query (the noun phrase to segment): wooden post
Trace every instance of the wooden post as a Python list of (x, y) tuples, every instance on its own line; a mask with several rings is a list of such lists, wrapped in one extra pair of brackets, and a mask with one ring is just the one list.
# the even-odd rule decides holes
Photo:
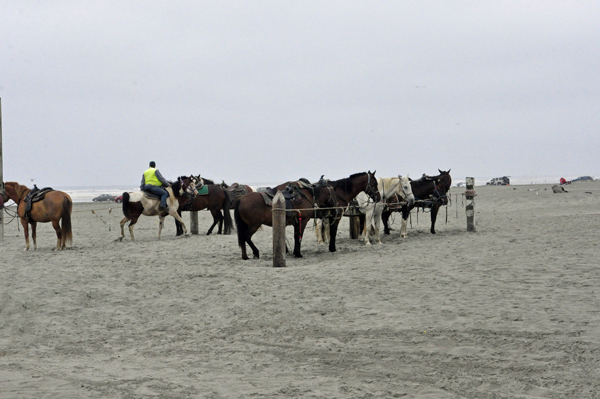
[(465, 194), (466, 200), (467, 232), (476, 232), (474, 217), (475, 209), (474, 202), (475, 193), (474, 188), (474, 177), (466, 177), (466, 190)]
[[(0, 97), (0, 196), (5, 194), (5, 189), (3, 175), (3, 164), (2, 143), (2, 122), (1, 101)], [(3, 198), (0, 198), (0, 242), (4, 242), (4, 209)]]
[(190, 214), (190, 228), (191, 234), (195, 235), (199, 235), (198, 216), (198, 211), (191, 211)]
[(286, 246), (285, 235), (286, 219), (285, 200), (281, 191), (278, 191), (273, 199), (272, 208), (272, 219), (273, 241), (273, 267), (286, 267), (286, 252), (285, 254)]

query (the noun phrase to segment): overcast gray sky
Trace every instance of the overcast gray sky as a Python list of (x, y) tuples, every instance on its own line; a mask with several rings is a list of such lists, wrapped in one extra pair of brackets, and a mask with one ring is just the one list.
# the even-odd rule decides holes
[(335, 180), (360, 171), (377, 170), (377, 176), (433, 174), (451, 168), (455, 181), (468, 176), (557, 176), (600, 175), (600, 1), (588, 1), (281, 1), (4, 1), (0, 3), (0, 96), (2, 100), (4, 179), (29, 184), (33, 177), (39, 186), (136, 185), (152, 159), (166, 178), (192, 173), (231, 183), (281, 182), (302, 177), (315, 180), (322, 174)]

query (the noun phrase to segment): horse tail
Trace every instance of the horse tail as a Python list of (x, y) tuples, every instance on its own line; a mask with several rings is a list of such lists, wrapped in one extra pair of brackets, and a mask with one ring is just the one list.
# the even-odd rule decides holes
[(241, 201), (238, 201), (235, 206), (234, 211), (234, 217), (237, 231), (238, 241), (238, 245), (243, 249), (245, 245), (246, 240), (249, 230), (249, 226), (245, 223), (241, 217), (239, 208)]
[(63, 200), (61, 217), (62, 221), (61, 226), (61, 248), (67, 243), (72, 244), (72, 227), (71, 220), (72, 202), (69, 197), (65, 196)]
[(225, 199), (223, 205), (224, 225), (224, 229), (223, 233), (226, 235), (230, 235), (233, 228), (233, 223), (230, 212), (231, 205), (231, 201), (229, 196), (226, 192)]
[(122, 202), (122, 209), (123, 213), (126, 218), (131, 219), (131, 213), (129, 209), (130, 196), (128, 192), (124, 192), (122, 196), (123, 197)]

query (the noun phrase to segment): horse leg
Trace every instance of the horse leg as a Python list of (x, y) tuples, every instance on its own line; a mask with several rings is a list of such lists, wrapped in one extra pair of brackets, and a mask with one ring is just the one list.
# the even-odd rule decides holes
[[(220, 213), (218, 210), (216, 211), (211, 210), (211, 213), (213, 217), (213, 223), (210, 227), (206, 234), (206, 235), (210, 235), (215, 227), (219, 221)], [(217, 234), (221, 234), (221, 226), (219, 226)]]
[(370, 204), (366, 206), (365, 215), (361, 215), (361, 218), (364, 218), (364, 226), (362, 232), (363, 240), (366, 246), (371, 246), (369, 238), (371, 232), (372, 222), (373, 222), (374, 206)]
[(29, 238), (29, 231), (27, 219), (23, 218), (21, 218), (21, 222), (24, 229), (24, 233), (26, 244), (24, 251), (28, 251), (30, 247)]
[(374, 207), (374, 212), (373, 216), (374, 220), (374, 231), (376, 239), (378, 244), (382, 245), (382, 243), (380, 237), (380, 232), (381, 216), (383, 209), (383, 204), (381, 203), (376, 203)]
[(131, 220), (128, 227), (130, 234), (132, 242), (133, 241), (135, 241), (133, 232), (133, 228), (137, 221), (137, 217), (136, 219), (131, 219)]
[(126, 217), (125, 217), (121, 220), (120, 224), (121, 232), (121, 236), (116, 240), (118, 241), (122, 241), (124, 237), (124, 226), (127, 222), (129, 219)]
[[(180, 214), (178, 213), (169, 213), (175, 218), (176, 222), (180, 223), (182, 228), (184, 232), (184, 236), (188, 237), (189, 235), (185, 224)], [(165, 220), (163, 216), (161, 220)], [(160, 229), (159, 231), (159, 239), (160, 237)]]
[(158, 237), (159, 241), (161, 237), (161, 232), (164, 225), (164, 217), (160, 216), (159, 217), (159, 226)]
[(391, 230), (388, 223), (391, 213), (389, 210), (386, 210), (382, 212), (382, 214), (381, 218), (384, 228), (384, 233), (385, 235), (389, 235)]
[(340, 223), (341, 218), (334, 220), (336, 221), (331, 224), (330, 225), (330, 230), (329, 251), (331, 252), (335, 252), (336, 250), (336, 237), (339, 223)]
[[(176, 218), (175, 222), (176, 226), (176, 236), (180, 236), (183, 235), (183, 229), (181, 224)], [(181, 211), (178, 210), (177, 212), (180, 217), (181, 217)]]
[[(57, 241), (56, 250), (61, 250), (65, 248), (64, 245), (62, 238), (62, 232), (58, 220), (54, 221), (54, 219), (52, 222), (52, 226), (54, 229), (56, 233), (57, 237)], [(35, 235), (35, 228), (33, 224), (32, 225), (32, 237), (36, 236)], [(35, 237), (34, 239), (34, 244), (35, 242)]]
[(430, 230), (432, 234), (436, 234), (435, 227), (437, 216), (440, 206), (436, 204), (436, 205), (433, 206), (431, 210), (431, 228)]
[(299, 223), (294, 223), (294, 239), (295, 243), (294, 250), (294, 256), (298, 258), (302, 258), (301, 249), (301, 242), (304, 231), (307, 225), (311, 218), (302, 218)]
[(403, 207), (402, 212), (402, 218), (401, 233), (401, 237), (403, 238), (407, 238), (407, 221), (410, 213), (410, 209), (409, 211), (408, 208)]
[(217, 234), (222, 234), (223, 230), (223, 223), (224, 217), (220, 210), (219, 209), (218, 216), (219, 221), (218, 224), (218, 229)]
[(37, 233), (36, 235), (37, 228), (37, 224), (36, 222), (32, 222), (31, 225), (31, 235), (33, 242), (33, 246), (34, 250), (37, 250)]

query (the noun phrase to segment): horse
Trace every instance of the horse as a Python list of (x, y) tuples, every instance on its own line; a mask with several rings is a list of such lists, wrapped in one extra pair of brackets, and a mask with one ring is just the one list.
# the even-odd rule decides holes
[[(265, 203), (263, 194), (254, 191), (240, 197), (234, 208), (234, 217), (236, 225), (239, 245), (242, 251), (242, 259), (247, 260), (246, 243), (251, 247), (255, 260), (260, 257), (259, 251), (251, 239), (255, 232), (263, 225), (272, 226), (272, 206)], [(289, 198), (293, 209), (299, 210), (294, 212), (286, 212), (286, 226), (294, 224), (294, 256), (301, 257), (301, 237), (312, 213), (304, 209), (314, 209), (318, 204), (317, 198), (321, 196), (321, 189), (299, 181), (288, 181), (268, 190), (269, 194), (274, 196), (279, 191), (286, 191), (285, 197)]]
[(382, 199), (380, 202), (371, 202), (367, 194), (363, 192), (359, 193), (356, 197), (359, 209), (363, 215), (361, 217), (362, 234), (364, 241), (367, 246), (371, 245), (369, 238), (372, 232), (378, 244), (381, 244), (380, 236), (379, 232), (382, 213), (386, 204), (386, 200), (396, 195), (401, 201), (409, 203), (407, 205), (413, 205), (415, 201), (409, 178), (398, 175), (398, 177), (384, 178), (377, 178), (378, 186)]
[(72, 227), (71, 223), (72, 203), (71, 197), (65, 192), (50, 189), (44, 196), (42, 200), (31, 202), (31, 210), (26, 209), (27, 205), (26, 197), (32, 190), (27, 187), (16, 182), (5, 182), (6, 201), (12, 199), (17, 205), (17, 211), (24, 229), (24, 233), (26, 244), (24, 251), (29, 250), (30, 246), (28, 225), (31, 224), (32, 236), (34, 246), (34, 250), (37, 249), (36, 236), (36, 231), (37, 223), (44, 223), (51, 222), (57, 236), (57, 242), (55, 250), (61, 250), (65, 249), (67, 243), (72, 244)]
[[(192, 176), (188, 177), (179, 177), (178, 180), (166, 189), (169, 194), (167, 201), (168, 211), (159, 211), (160, 199), (147, 197), (144, 192), (140, 191), (129, 193), (124, 191), (123, 196), (122, 208), (124, 216), (120, 223), (121, 231), (121, 235), (117, 240), (122, 241), (124, 237), (124, 225), (129, 221), (129, 230), (132, 241), (135, 241), (133, 231), (133, 227), (141, 215), (152, 216), (158, 216), (160, 221), (159, 226), (158, 237), (160, 240), (165, 217), (169, 214), (181, 222), (185, 231), (185, 235), (188, 236), (187, 229), (183, 221), (177, 211), (181, 202), (185, 202), (188, 196), (192, 196), (197, 194), (196, 184), (197, 178)], [(187, 179), (188, 183), (184, 183)]]
[[(217, 234), (221, 234), (230, 235), (233, 228), (233, 223), (230, 212), (231, 204), (229, 196), (221, 186), (214, 184), (214, 181), (202, 178), (201, 179), (199, 174), (196, 178), (198, 182), (195, 187), (201, 189), (205, 185), (207, 189), (207, 194), (199, 194), (194, 197), (192, 201), (185, 204), (180, 204), (178, 213), (181, 217), (181, 211), (197, 211), (206, 209), (210, 210), (213, 217), (213, 223), (208, 230), (206, 235), (210, 235), (218, 222), (218, 229)], [(176, 219), (177, 236), (181, 235), (183, 232), (181, 225)]]
[[(401, 237), (406, 238), (407, 234), (406, 230), (407, 220), (411, 210), (415, 207), (429, 208), (431, 215), (431, 225), (430, 232), (436, 235), (435, 226), (438, 212), (440, 207), (448, 204), (448, 193), (452, 183), (452, 179), (450, 175), (450, 170), (444, 171), (437, 169), (441, 173), (436, 176), (429, 176), (425, 175), (417, 180), (411, 180), (411, 185), (412, 191), (415, 197), (415, 203), (411, 205), (406, 204), (401, 206), (399, 210), (402, 212), (402, 218)], [(384, 234), (390, 234), (388, 223), (389, 218), (393, 209), (388, 209), (382, 213), (382, 219), (384, 226)]]

